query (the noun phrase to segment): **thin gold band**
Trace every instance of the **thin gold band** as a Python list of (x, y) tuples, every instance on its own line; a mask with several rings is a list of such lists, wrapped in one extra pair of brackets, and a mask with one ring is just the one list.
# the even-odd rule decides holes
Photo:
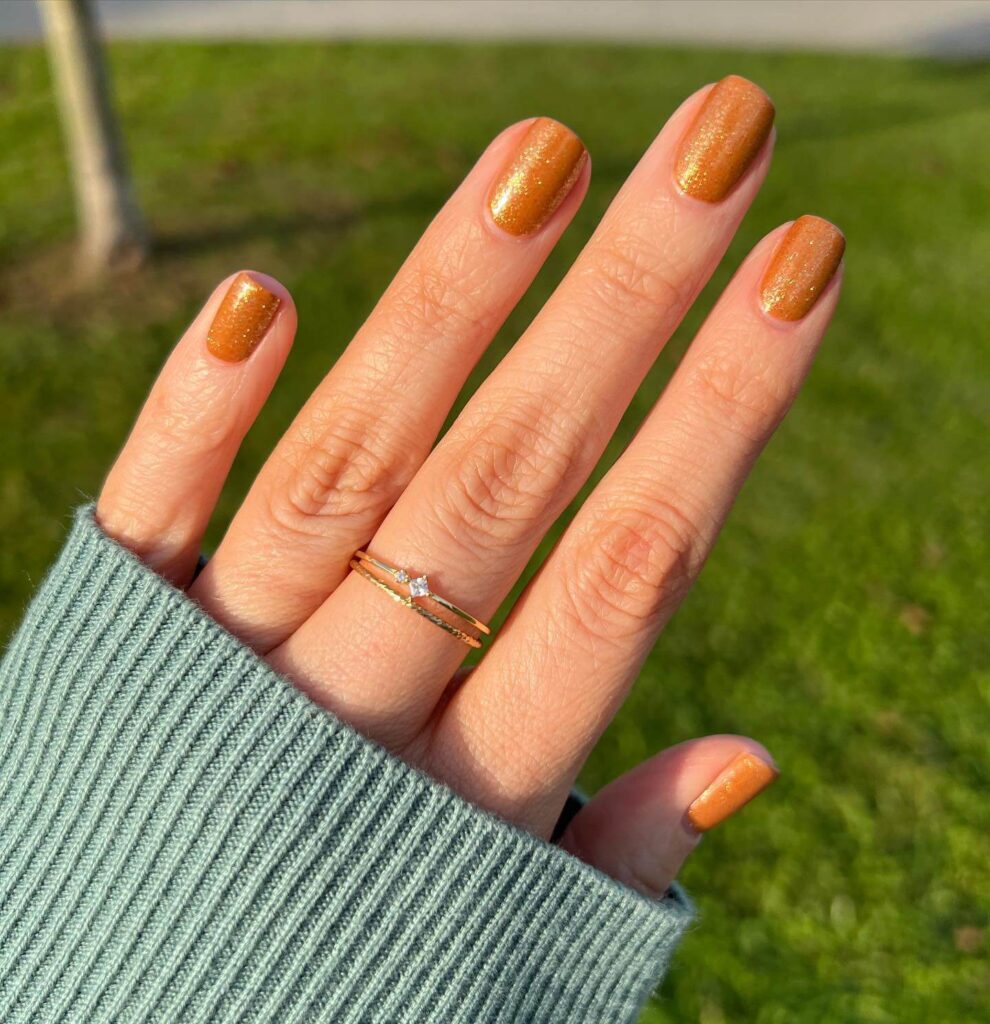
[(402, 594), (393, 588), (386, 582), (373, 574), (356, 557), (350, 561), (350, 567), (397, 602), (413, 610), (460, 641), (473, 648), (481, 648), (481, 641), (456, 627), (417, 603), (410, 597)]
[[(411, 593), (409, 597), (422, 596), (434, 602), (465, 621), (485, 635), (491, 635), (490, 627), (466, 611), (439, 595), (427, 589), (424, 593), (417, 595)], [(415, 581), (411, 581), (406, 571), (382, 561), (363, 550), (357, 550), (354, 555), (355, 559), (371, 565), (395, 579), (400, 583), (405, 584), (422, 581), (428, 587), (427, 579), (425, 576)]]

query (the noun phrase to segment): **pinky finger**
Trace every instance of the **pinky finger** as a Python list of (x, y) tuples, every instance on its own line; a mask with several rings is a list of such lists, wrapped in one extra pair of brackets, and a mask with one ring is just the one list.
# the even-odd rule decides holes
[(244, 271), (221, 282), (173, 351), (153, 387), (128, 440), (105, 481), (97, 506), (97, 519), (104, 530), (174, 584), (187, 586), (194, 571), (202, 538), (239, 445), (263, 405), (285, 361), (295, 333), (296, 312), (287, 290), (269, 276)]
[(608, 875), (652, 898), (663, 895), (704, 832), (725, 820), (777, 779), (778, 771), (768, 751), (754, 740), (734, 735), (717, 735), (683, 742), (660, 753), (611, 783), (573, 817), (560, 839), (561, 847)]

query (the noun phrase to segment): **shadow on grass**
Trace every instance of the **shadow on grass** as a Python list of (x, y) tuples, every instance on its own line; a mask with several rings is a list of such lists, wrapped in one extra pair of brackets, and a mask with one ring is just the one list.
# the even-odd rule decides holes
[(0, 299), (8, 311), (54, 325), (67, 324), (77, 329), (94, 314), (152, 319), (159, 305), (148, 286), (156, 275), (167, 274), (169, 306), (187, 294), (201, 297), (205, 282), (230, 271), (233, 264), (248, 266), (254, 260), (291, 266), (306, 258), (307, 253), (330, 251), (362, 224), (404, 216), (422, 218), (424, 226), (447, 198), (445, 190), (421, 189), (353, 206), (329, 202), (324, 209), (307, 208), (211, 220), (198, 215), (195, 221), (150, 225), (153, 240), (150, 258), (140, 267), (113, 272), (95, 281), (81, 275), (77, 264), (75, 239), (64, 239), (36, 250), (16, 254), (0, 268)]
[(220, 224), (201, 224), (172, 231), (167, 230), (156, 236), (154, 257), (166, 259), (222, 250), (225, 246), (241, 246), (292, 235), (296, 239), (303, 240), (310, 236), (317, 236), (323, 241), (332, 241), (364, 222), (399, 216), (415, 216), (432, 217), (449, 197), (446, 191), (438, 189), (420, 189), (375, 200), (363, 205), (330, 207), (322, 211), (309, 209), (248, 217)]
[(177, 229), (166, 229), (155, 233), (152, 262), (165, 261), (206, 253), (211, 254), (231, 246), (241, 246), (290, 234), (296, 237), (317, 234), (324, 238), (331, 239), (344, 234), (367, 215), (368, 211), (355, 209), (342, 209), (333, 211), (291, 211), (281, 215), (251, 216), (224, 223), (197, 222), (196, 226), (182, 226)]

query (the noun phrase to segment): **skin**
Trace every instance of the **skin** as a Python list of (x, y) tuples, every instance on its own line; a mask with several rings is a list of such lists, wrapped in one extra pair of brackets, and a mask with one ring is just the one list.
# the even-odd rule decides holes
[[(250, 272), (280, 303), (263, 337), (239, 363), (217, 358), (207, 348), (209, 326), (236, 274), (221, 283), (171, 355), (99, 497), (98, 517), (105, 530), (144, 558), (317, 702), (486, 809), (548, 837), (579, 768), (632, 685), (645, 656), (700, 570), (748, 470), (796, 395), (838, 300), (841, 266), (802, 319), (777, 320), (760, 305), (760, 281), (788, 225), (774, 231), (743, 261), (631, 445), (586, 501), (473, 673), (457, 672), (468, 648), (350, 572), (348, 562), (358, 547), (430, 576), (431, 588), (487, 621), (505, 598), (543, 537), (588, 477), (646, 372), (714, 270), (770, 168), (772, 133), (725, 198), (713, 203), (687, 195), (676, 182), (678, 152), (710, 89), (695, 94), (673, 115), (630, 176), (564, 281), (435, 448), (436, 436), (470, 371), (565, 229), (584, 196), (592, 168), (586, 160), (569, 192), (537, 230), (515, 235), (494, 221), (488, 196), (533, 122), (514, 124), (495, 139), (428, 229), (356, 337), (316, 389), (264, 466), (208, 566), (190, 586), (200, 542), (237, 447), (272, 386), (291, 344), (297, 314), (288, 292), (270, 277)], [(773, 764), (765, 748), (744, 737), (714, 735), (665, 750), (606, 788), (573, 820), (561, 841), (566, 850), (648, 894), (663, 892), (699, 838), (686, 813), (696, 798), (743, 752)]]

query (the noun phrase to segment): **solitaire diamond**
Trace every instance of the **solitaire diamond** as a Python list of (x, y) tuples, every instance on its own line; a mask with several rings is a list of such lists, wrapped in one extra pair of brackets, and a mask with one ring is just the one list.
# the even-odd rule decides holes
[(414, 579), (409, 582), (409, 592), (411, 597), (424, 597), (429, 596), (430, 592), (429, 588), (428, 579), (425, 575)]
[(395, 574), (396, 581), (402, 584), (406, 584), (411, 580), (407, 572), (403, 569), (399, 569)]

